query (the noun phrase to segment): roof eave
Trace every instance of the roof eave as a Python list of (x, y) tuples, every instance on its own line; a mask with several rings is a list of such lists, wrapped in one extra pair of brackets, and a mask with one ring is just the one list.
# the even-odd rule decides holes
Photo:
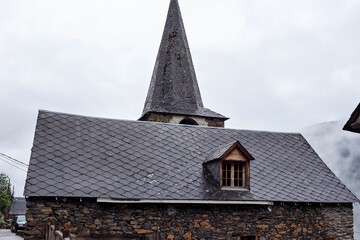
[(125, 204), (134, 203), (134, 204), (141, 203), (157, 203), (164, 204), (162, 203), (175, 204), (209, 204), (228, 205), (273, 205), (273, 201), (238, 201), (216, 200), (179, 200), (173, 199), (175, 200), (159, 199), (144, 199), (126, 200), (107, 198), (97, 198), (97, 202), (104, 203), (127, 203)]

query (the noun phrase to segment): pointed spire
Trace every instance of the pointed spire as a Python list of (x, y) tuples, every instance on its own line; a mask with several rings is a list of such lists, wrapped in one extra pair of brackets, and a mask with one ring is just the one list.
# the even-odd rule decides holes
[(208, 117), (227, 118), (221, 115), (203, 107), (200, 91), (198, 85), (185, 30), (180, 10), (179, 5), (177, 0), (171, 0), (169, 8), (166, 22), (161, 42), (154, 69), (147, 97), (143, 111), (143, 116), (148, 113), (152, 112), (176, 114), (201, 116)]

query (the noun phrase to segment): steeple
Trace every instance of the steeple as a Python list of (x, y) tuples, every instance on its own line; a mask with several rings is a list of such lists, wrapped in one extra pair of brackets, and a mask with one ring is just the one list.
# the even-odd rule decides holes
[[(154, 69), (142, 116), (140, 120), (168, 122), (172, 122), (176, 123), (180, 119), (191, 118), (186, 123), (193, 121), (197, 124), (211, 126), (221, 126), (221, 124), (206, 124), (206, 120), (214, 120), (223, 124), (227, 118), (222, 115), (212, 111), (203, 107), (200, 91), (198, 85), (184, 26), (178, 2), (177, 0), (171, 0), (169, 8), (166, 22), (161, 42)], [(201, 118), (202, 124), (194, 118)], [(172, 121), (174, 116), (177, 120)], [(158, 119), (161, 115), (161, 120)]]

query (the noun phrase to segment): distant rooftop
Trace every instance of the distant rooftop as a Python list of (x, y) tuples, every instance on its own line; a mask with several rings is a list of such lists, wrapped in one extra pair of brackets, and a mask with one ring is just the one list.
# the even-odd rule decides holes
[(343, 130), (352, 131), (350, 132), (360, 133), (360, 102), (359, 104), (355, 109), (351, 115), (349, 119), (343, 128)]
[(26, 201), (24, 197), (15, 197), (11, 205), (9, 212), (10, 215), (22, 215), (26, 213)]

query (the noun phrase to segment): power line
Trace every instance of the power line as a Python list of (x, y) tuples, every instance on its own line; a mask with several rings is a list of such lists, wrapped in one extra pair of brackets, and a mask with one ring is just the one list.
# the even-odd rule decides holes
[(19, 165), (13, 164), (15, 163), (8, 160), (9, 159), (4, 158), (1, 156), (0, 155), (0, 160), (2, 160), (7, 163), (13, 166), (18, 168), (22, 169), (26, 168), (25, 169), (27, 168), (21, 165)]
[(29, 165), (22, 162), (7, 155), (2, 153), (0, 153), (0, 156), (2, 156), (12, 161), (25, 166), (25, 167), (29, 167), (27, 166)]
[(1, 156), (0, 155), (0, 160), (2, 160), (7, 163), (11, 165), (16, 168), (25, 172), (27, 172), (27, 170), (23, 169), (18, 165), (16, 165), (10, 162), (6, 159)]
[(5, 160), (0, 158), (0, 160), (2, 160), (12, 166), (22, 171), (27, 172), (27, 170), (21, 168), (9, 162), (5, 161)]

